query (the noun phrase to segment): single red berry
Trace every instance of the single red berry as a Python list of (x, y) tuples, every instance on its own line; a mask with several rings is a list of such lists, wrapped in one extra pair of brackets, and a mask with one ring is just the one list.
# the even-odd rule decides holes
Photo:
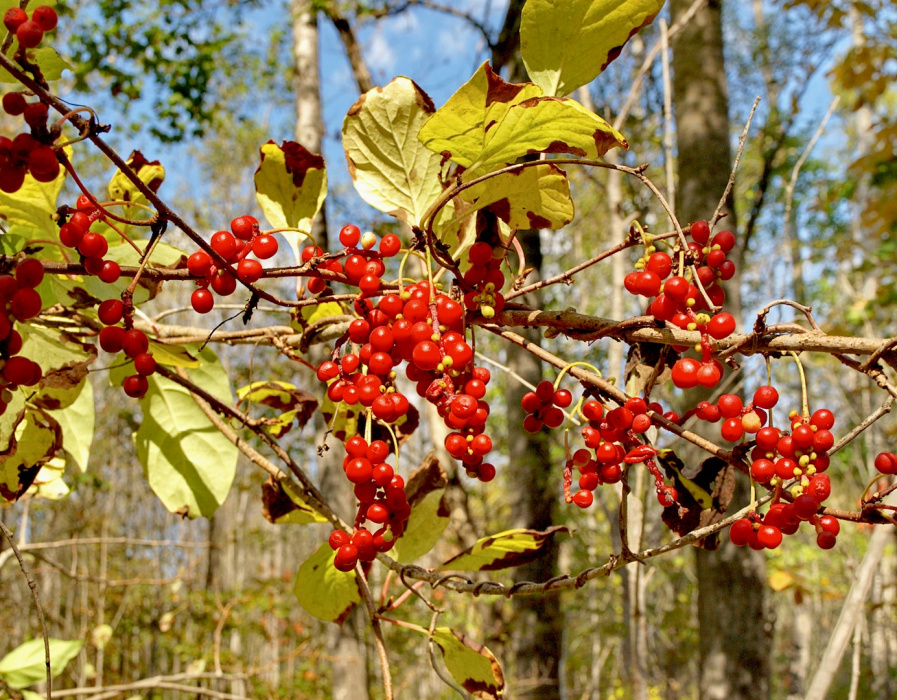
[(473, 265), (480, 265), (485, 266), (492, 262), (493, 258), (493, 248), (486, 242), (481, 241), (473, 244), (468, 252), (468, 258)]
[(12, 296), (10, 300), (9, 310), (12, 316), (19, 320), (27, 320), (33, 318), (39, 314), (42, 307), (42, 301), (39, 293), (33, 289), (27, 288), (19, 288)]
[(78, 251), (85, 257), (103, 258), (108, 251), (108, 242), (101, 234), (93, 232), (88, 232), (83, 235), (77, 247)]
[(250, 241), (259, 229), (259, 224), (256, 218), (248, 214), (232, 219), (230, 227), (235, 237), (244, 241)]
[(836, 536), (840, 533), (840, 523), (835, 517), (827, 515), (819, 517), (819, 525), (822, 530)]
[(747, 545), (753, 532), (753, 525), (748, 519), (742, 518), (733, 523), (729, 530), (730, 540), (737, 546), (743, 546)]
[(214, 306), (214, 298), (211, 292), (206, 289), (196, 289), (191, 296), (191, 304), (193, 308), (197, 313), (204, 314), (210, 312)]
[(672, 269), (672, 260), (668, 253), (661, 251), (654, 253), (650, 256), (646, 265), (646, 270), (656, 274), (662, 280), (666, 279), (669, 275)]
[(729, 442), (735, 442), (741, 439), (744, 434), (744, 430), (742, 422), (740, 418), (730, 418), (725, 420), (721, 428), (721, 437)]
[(38, 6), (32, 13), (32, 20), (38, 23), (44, 32), (51, 31), (57, 27), (58, 17), (56, 11), (52, 8), (48, 6)]
[(28, 49), (37, 47), (40, 43), (43, 37), (44, 31), (38, 23), (32, 20), (29, 20), (22, 23), (18, 28), (15, 33), (21, 47)]
[(263, 273), (263, 267), (258, 261), (249, 258), (245, 258), (239, 262), (237, 269), (238, 276), (241, 281), (248, 284), (252, 284), (258, 281), (261, 277)]
[(37, 287), (43, 279), (44, 275), (44, 269), (42, 263), (34, 258), (25, 258), (16, 266), (15, 273), (15, 278), (20, 287), (31, 288)]
[(211, 284), (212, 290), (222, 296), (228, 296), (236, 291), (237, 282), (235, 277), (226, 271), (219, 271), (218, 274), (213, 277)]
[(142, 398), (148, 392), (148, 380), (143, 376), (137, 375), (133, 375), (126, 378), (123, 383), (123, 388), (126, 395), (132, 398)]
[(137, 373), (143, 376), (149, 376), (155, 373), (157, 364), (151, 353), (141, 353), (134, 358), (134, 366)]
[(146, 353), (149, 347), (149, 342), (145, 333), (137, 329), (132, 329), (125, 332), (122, 342), (122, 349), (129, 358), (133, 358), (142, 353)]
[(272, 235), (260, 235), (253, 239), (252, 244), (252, 252), (260, 259), (267, 259), (272, 257), (278, 252), (278, 240)]
[(762, 525), (757, 532), (757, 537), (760, 543), (767, 549), (775, 549), (782, 543), (782, 532), (777, 527), (769, 525)]
[(224, 231), (218, 231), (211, 237), (211, 246), (225, 261), (230, 262), (237, 252), (237, 245), (236, 240), (230, 232)]
[(835, 420), (834, 414), (829, 409), (819, 409), (811, 415), (810, 421), (810, 425), (814, 426), (819, 429), (829, 430), (834, 426)]
[(342, 227), (339, 233), (339, 240), (342, 245), (348, 248), (356, 247), (361, 237), (361, 232), (358, 226), (351, 224)]
[(890, 452), (881, 452), (875, 457), (874, 464), (875, 468), (881, 473), (887, 475), (897, 474), (897, 455)]
[(100, 280), (107, 284), (111, 284), (117, 281), (121, 275), (121, 270), (119, 264), (114, 261), (108, 260), (103, 262), (103, 264), (97, 275)]
[(687, 389), (692, 388), (698, 384), (698, 373), (701, 368), (701, 363), (694, 359), (690, 358), (680, 358), (674, 365), (672, 372), (672, 380), (675, 386), (682, 389)]
[(122, 327), (111, 325), (101, 330), (99, 334), (99, 342), (102, 349), (108, 353), (118, 353), (122, 348), (122, 343), (125, 335), (125, 331)]
[(827, 550), (832, 549), (836, 544), (836, 535), (830, 532), (825, 531), (817, 534), (817, 545), (820, 549)]
[(755, 406), (765, 409), (771, 409), (777, 404), (779, 397), (777, 390), (771, 385), (760, 386), (756, 391), (753, 398), (753, 402)]
[(21, 93), (15, 92), (3, 94), (2, 103), (4, 111), (11, 116), (19, 116), (25, 111), (27, 104), (25, 97)]
[(384, 236), (381, 240), (379, 246), (379, 250), (384, 257), (393, 257), (398, 254), (401, 248), (401, 239), (396, 235), (391, 233)]
[(66, 223), (60, 227), (59, 234), (60, 242), (65, 246), (71, 248), (75, 248), (80, 242), (84, 235), (84, 231), (80, 228), (70, 223)]
[(208, 253), (202, 250), (198, 250), (189, 256), (187, 262), (187, 268), (191, 275), (204, 279), (207, 277), (213, 264), (213, 259)]
[(118, 323), (122, 320), (124, 307), (122, 301), (115, 299), (109, 299), (101, 303), (98, 308), (98, 316), (101, 322), (108, 326), (114, 325)]
[(713, 317), (707, 325), (707, 331), (710, 336), (718, 340), (724, 339), (730, 335), (735, 331), (736, 323), (734, 317), (730, 314), (726, 312), (721, 312)]
[(4, 25), (7, 30), (12, 33), (16, 33), (19, 27), (29, 19), (26, 11), (17, 6), (7, 10), (4, 16)]
[(585, 509), (592, 505), (594, 498), (592, 491), (582, 489), (572, 496), (572, 501), (579, 507)]
[(718, 245), (723, 252), (728, 253), (734, 248), (735, 242), (735, 235), (730, 231), (721, 231), (713, 236), (711, 243), (711, 247)]
[(691, 238), (697, 243), (703, 246), (709, 239), (710, 231), (709, 222), (702, 220), (694, 222), (691, 226), (690, 231)]

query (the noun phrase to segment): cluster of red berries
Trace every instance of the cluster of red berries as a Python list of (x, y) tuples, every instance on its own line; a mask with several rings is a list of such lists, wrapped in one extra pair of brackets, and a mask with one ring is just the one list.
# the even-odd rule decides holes
[(683, 420), (693, 415), (706, 422), (715, 423), (722, 421), (720, 432), (722, 438), (729, 442), (736, 442), (742, 439), (745, 434), (757, 434), (767, 422), (768, 416), (767, 412), (777, 404), (779, 397), (777, 390), (769, 385), (758, 387), (751, 402), (745, 405), (739, 396), (731, 394), (721, 395), (716, 404), (705, 401), (699, 402), (696, 407), (685, 414)]
[(102, 218), (102, 211), (85, 195), (81, 195), (76, 204), (77, 211), (60, 227), (59, 235), (60, 241), (64, 246), (76, 249), (81, 256), (85, 270), (88, 274), (95, 275), (104, 283), (111, 284), (119, 279), (121, 272), (119, 264), (112, 260), (103, 260), (109, 249), (107, 240), (102, 234), (90, 231), (92, 224)]
[(833, 549), (841, 526), (835, 517), (826, 515), (820, 516), (816, 512), (820, 503), (808, 495), (801, 495), (792, 503), (777, 502), (772, 505), (764, 516), (754, 513), (733, 523), (729, 530), (730, 540), (737, 546), (748, 546), (755, 550), (774, 549), (780, 545), (784, 535), (792, 535), (797, 532), (802, 522), (811, 522), (815, 529), (817, 546), (824, 550)]
[(44, 273), (43, 265), (34, 258), (27, 258), (18, 263), (14, 275), (0, 275), (0, 416), (4, 413), (12, 397), (11, 392), (21, 386), (35, 386), (42, 378), (42, 371), (39, 365), (32, 360), (18, 355), (23, 345), (22, 335), (14, 328), (15, 321), (26, 321), (38, 315), (42, 307), (42, 300), (35, 288), (41, 283)]
[[(617, 483), (623, 478), (623, 464), (644, 463), (654, 479), (658, 501), (665, 507), (673, 505), (679, 499), (676, 489), (664, 483), (663, 476), (653, 458), (658, 452), (650, 445), (640, 442), (638, 436), (646, 432), (653, 423), (647, 412), (663, 413), (662, 408), (658, 403), (647, 404), (642, 398), (632, 397), (621, 406), (608, 410), (599, 402), (593, 399), (585, 402), (581, 408), (582, 415), (590, 422), (581, 430), (587, 449), (576, 450), (566, 464), (564, 475), (565, 500), (585, 509), (592, 504), (594, 491), (599, 485)], [(574, 467), (580, 471), (579, 491), (571, 496), (572, 472)], [(589, 450), (594, 450), (594, 456)]]
[[(210, 246), (227, 262), (236, 266), (238, 278), (244, 283), (253, 284), (262, 277), (263, 267), (259, 261), (274, 257), (278, 250), (278, 242), (274, 236), (260, 231), (258, 221), (252, 215), (244, 215), (233, 219), (230, 226), (231, 231), (218, 231), (211, 237)], [(188, 271), (195, 277), (198, 287), (191, 296), (191, 303), (195, 311), (202, 314), (210, 312), (214, 307), (214, 298), (208, 287), (221, 296), (228, 296), (236, 290), (237, 279), (225, 269), (219, 269), (211, 256), (202, 249), (190, 255), (187, 262)], [(250, 253), (255, 255), (259, 260), (249, 258)]]
[(890, 452), (881, 452), (876, 457), (874, 461), (875, 468), (883, 475), (892, 475), (897, 474), (897, 455)]
[(569, 407), (572, 403), (572, 393), (565, 389), (556, 389), (551, 381), (545, 380), (538, 384), (535, 391), (528, 392), (522, 397), (521, 405), (528, 415), (524, 418), (523, 426), (528, 432), (535, 433), (541, 430), (543, 425), (553, 429), (559, 427), (564, 421), (564, 414), (563, 409)]
[[(840, 527), (837, 520), (830, 516), (819, 516), (818, 511), (831, 492), (830, 480), (826, 471), (831, 463), (827, 451), (834, 445), (834, 437), (831, 431), (835, 421), (834, 413), (826, 409), (819, 409), (807, 418), (796, 412), (790, 413), (791, 433), (786, 434), (773, 427), (764, 427), (756, 431), (755, 445), (752, 451), (750, 473), (753, 481), (777, 487), (776, 498), (766, 515), (761, 519), (756, 515), (734, 522), (730, 531), (730, 539), (738, 546), (748, 545), (756, 549), (779, 547), (784, 535), (793, 535), (802, 521), (812, 522), (816, 529), (818, 546), (823, 549), (833, 548)], [(781, 503), (779, 497), (785, 483), (795, 480), (790, 490), (794, 503)]]
[(39, 6), (33, 10), (30, 20), (27, 12), (19, 7), (12, 7), (6, 11), (3, 21), (5, 28), (17, 38), (21, 49), (29, 49), (37, 47), (42, 41), (44, 33), (51, 31), (57, 26), (58, 18), (57, 14), (53, 8), (46, 6)]
[(46, 105), (41, 102), (27, 103), (24, 96), (20, 93), (15, 92), (4, 94), (2, 102), (4, 110), (15, 117), (23, 113), (26, 122), (31, 128), (32, 133), (20, 133), (12, 139), (0, 135), (0, 190), (7, 193), (14, 193), (22, 187), (26, 174), (30, 173), (35, 180), (46, 183), (55, 180), (60, 172), (60, 164), (52, 144), (54, 138), (47, 129), (49, 111)]
[[(378, 552), (389, 551), (404, 531), (411, 509), (408, 503), (404, 480), (386, 461), (389, 455), (389, 446), (384, 441), (376, 440), (369, 443), (359, 436), (355, 436), (345, 443), (346, 455), (343, 461), (343, 468), (347, 478), (354, 486), (354, 492), (359, 504), (351, 537), (346, 531), (336, 530), (330, 535), (329, 544), (337, 552), (334, 564), (339, 571), (351, 571), (359, 560), (368, 562), (373, 560)], [(373, 532), (365, 525), (366, 521), (372, 523)]]
[[(377, 236), (371, 232), (362, 233), (357, 226), (351, 224), (343, 227), (339, 234), (339, 241), (345, 248), (338, 256), (317, 262), (315, 267), (332, 273), (344, 275), (351, 284), (358, 287), (363, 298), (377, 295), (385, 269), (383, 259), (395, 257), (401, 250), (401, 240), (394, 234), (387, 234), (379, 241), (379, 251), (374, 249), (377, 244)], [(316, 246), (309, 246), (302, 250), (301, 256), (304, 263), (310, 263), (324, 255), (324, 250)], [(309, 279), (307, 286), (310, 293), (319, 294), (327, 288), (327, 280), (319, 276), (314, 276)]]
[[(712, 347), (708, 338), (721, 340), (735, 331), (735, 319), (731, 314), (724, 312), (711, 315), (702, 311), (708, 309), (707, 302), (696, 283), (700, 283), (713, 306), (721, 307), (725, 300), (725, 292), (718, 282), (730, 279), (735, 273), (734, 263), (725, 257), (735, 246), (735, 235), (729, 231), (721, 231), (710, 239), (710, 229), (707, 221), (697, 221), (691, 227), (687, 254), (689, 263), (695, 264), (697, 280), (693, 279), (690, 267), (684, 275), (672, 275), (673, 259), (665, 252), (656, 250), (652, 244), (647, 246), (645, 255), (636, 264), (638, 271), (628, 274), (624, 279), (624, 286), (630, 293), (652, 299), (646, 311), (660, 321), (667, 321), (681, 329), (701, 332), (701, 361), (690, 358), (682, 358), (674, 365), (672, 380), (677, 387), (686, 389), (701, 385), (709, 388), (717, 385), (722, 376), (722, 365), (712, 359)], [(679, 352), (687, 348), (675, 347)]]
[(148, 390), (148, 382), (146, 378), (156, 371), (156, 362), (149, 350), (149, 340), (144, 332), (135, 328), (128, 329), (118, 325), (124, 318), (124, 303), (116, 298), (102, 302), (98, 308), (98, 317), (105, 326), (99, 333), (99, 342), (102, 349), (109, 353), (124, 352), (127, 357), (133, 361), (136, 374), (126, 377), (123, 383), (123, 389), (128, 396), (134, 398), (142, 398)]
[(463, 277), (463, 281), (471, 290), (464, 294), (463, 301), (466, 308), (471, 311), (478, 311), (486, 318), (491, 318), (504, 309), (505, 301), (500, 291), (504, 286), (505, 278), (500, 269), (502, 258), (496, 257), (494, 249), (488, 243), (480, 241), (472, 245), (468, 252), (468, 259), (471, 265)]

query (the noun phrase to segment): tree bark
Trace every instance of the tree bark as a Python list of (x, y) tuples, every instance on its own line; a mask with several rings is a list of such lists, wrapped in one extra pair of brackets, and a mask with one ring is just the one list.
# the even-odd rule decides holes
[[(560, 700), (562, 693), (560, 678), (563, 652), (563, 615), (557, 595), (538, 598), (516, 597), (510, 635), (513, 660), (515, 688), (511, 689), (513, 697), (546, 700)], [(514, 520), (513, 526), (544, 530), (553, 524), (552, 512), (558, 498), (558, 471), (551, 469), (547, 431), (531, 434), (520, 429), (525, 416), (520, 401), (528, 389), (515, 380), (510, 380), (505, 393), (509, 451)], [(527, 77), (519, 52), (519, 26), (524, 0), (511, 0), (492, 57), (493, 66), (497, 72), (506, 67), (511, 82), (527, 81)], [(553, 542), (540, 558), (516, 570), (515, 580), (544, 581), (557, 575), (559, 548)], [(523, 349), (508, 347), (509, 368), (534, 385), (542, 380), (542, 363)], [(539, 230), (521, 230), (516, 233), (529, 268), (533, 268), (529, 281), (535, 281), (541, 274), (542, 256)], [(528, 331), (531, 340), (538, 342), (538, 330)], [(538, 303), (538, 299), (527, 297), (523, 303)]]
[[(717, 551), (696, 549), (696, 567), (698, 582), (698, 619), (700, 638), (700, 697), (706, 700), (748, 700), (768, 697), (770, 668), (768, 651), (770, 640), (764, 597), (765, 585), (765, 557), (749, 549), (735, 547), (724, 537)], [(677, 127), (678, 216), (683, 223), (711, 217), (725, 189), (731, 168), (730, 130), (721, 20), (721, 0), (711, 0), (673, 40), (673, 96)], [(742, 307), (737, 275), (727, 287), (727, 309), (738, 318)], [(686, 0), (671, 0), (671, 15), (673, 22), (685, 12), (691, 3)], [(746, 502), (746, 488), (740, 478), (733, 504)], [(726, 227), (735, 230), (736, 223), (730, 195)]]

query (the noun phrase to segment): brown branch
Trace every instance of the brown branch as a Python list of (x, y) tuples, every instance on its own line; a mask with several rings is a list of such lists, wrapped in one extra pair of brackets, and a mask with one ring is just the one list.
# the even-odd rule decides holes
[(360, 45), (353, 29), (347, 18), (340, 13), (335, 3), (329, 3), (323, 11), (331, 21), (336, 29), (342, 42), (360, 93), (365, 94), (374, 87), (370, 72), (363, 58)]
[(355, 567), (356, 579), (369, 616), (370, 621), (375, 640), (375, 644), (383, 678), (384, 692), (386, 700), (393, 700), (394, 696), (389, 662), (385, 643), (383, 638), (382, 631), (374, 600), (364, 572), (360, 562), (357, 562)]

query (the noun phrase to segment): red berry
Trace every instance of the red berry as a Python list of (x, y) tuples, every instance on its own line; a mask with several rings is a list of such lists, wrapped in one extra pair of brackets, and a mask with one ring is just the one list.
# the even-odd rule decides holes
[(148, 380), (143, 376), (137, 375), (133, 375), (126, 378), (123, 383), (123, 388), (126, 395), (132, 398), (142, 398), (148, 390)]
[(108, 326), (114, 325), (121, 321), (123, 314), (123, 303), (117, 299), (109, 299), (101, 303), (98, 308), (98, 316), (101, 322)]
[(692, 388), (698, 384), (698, 372), (701, 368), (701, 363), (691, 358), (681, 358), (675, 364), (672, 371), (672, 380), (675, 386), (679, 388), (686, 389)]
[(236, 240), (230, 232), (224, 231), (218, 231), (212, 237), (211, 242), (211, 246), (225, 261), (230, 262), (237, 252), (237, 245)]
[(838, 520), (832, 516), (827, 515), (819, 518), (819, 525), (823, 531), (828, 532), (835, 536), (837, 536), (840, 532), (840, 524)]
[(245, 258), (239, 262), (237, 269), (238, 276), (241, 281), (248, 284), (252, 284), (258, 281), (261, 277), (263, 273), (263, 267), (258, 261), (249, 258)]
[(43, 37), (44, 31), (38, 23), (32, 20), (29, 20), (22, 23), (16, 31), (16, 38), (18, 39), (20, 46), (27, 49), (34, 48), (39, 45)]
[(757, 532), (757, 537), (760, 543), (767, 549), (775, 549), (782, 543), (782, 532), (777, 527), (769, 525), (762, 525)]
[(779, 397), (777, 390), (772, 385), (760, 386), (756, 391), (753, 398), (753, 402), (755, 406), (765, 409), (771, 409), (777, 404)]
[(243, 215), (232, 220), (230, 227), (235, 237), (244, 241), (250, 241), (258, 231), (259, 224), (255, 217), (248, 215)]
[(23, 9), (16, 6), (6, 11), (3, 22), (5, 27), (9, 32), (14, 33), (17, 31), (20, 26), (28, 20), (27, 12)]
[(85, 257), (103, 258), (108, 251), (108, 242), (100, 233), (88, 232), (83, 235), (77, 247), (79, 252)]
[(193, 308), (197, 313), (204, 314), (210, 312), (214, 306), (214, 298), (211, 292), (206, 289), (196, 289), (191, 296), (191, 304)]
[(890, 452), (882, 452), (875, 457), (874, 464), (875, 468), (881, 473), (887, 475), (897, 474), (897, 455)]
[(734, 332), (736, 324), (734, 317), (730, 314), (726, 312), (721, 312), (713, 317), (707, 325), (707, 331), (710, 336), (718, 340), (724, 339)]
[(753, 533), (753, 526), (748, 519), (742, 518), (732, 523), (729, 533), (731, 542), (737, 546), (743, 546), (747, 545)]
[(584, 509), (592, 505), (594, 498), (592, 491), (582, 489), (572, 496), (572, 500), (577, 506)]
[(394, 257), (401, 250), (401, 240), (394, 234), (387, 234), (380, 241), (379, 247), (381, 254), (385, 257)]
[(122, 349), (129, 358), (134, 358), (142, 353), (146, 353), (149, 347), (149, 342), (145, 333), (137, 329), (132, 329), (125, 332), (122, 342)]
[(339, 236), (339, 240), (342, 245), (348, 248), (356, 247), (361, 237), (361, 232), (359, 228), (352, 224), (350, 224), (343, 227), (340, 231)]
[(697, 243), (703, 246), (709, 239), (710, 231), (709, 222), (702, 220), (694, 222), (691, 226), (690, 231), (691, 238)]
[(487, 265), (493, 261), (493, 248), (487, 243), (481, 241), (473, 244), (468, 252), (468, 258), (473, 265)]
[(125, 330), (119, 326), (109, 326), (100, 330), (99, 337), (99, 342), (102, 349), (108, 353), (118, 353), (122, 348), (122, 344), (125, 334)]
[(44, 268), (39, 260), (32, 258), (26, 258), (19, 263), (15, 270), (15, 278), (20, 287), (33, 288), (37, 287), (43, 279), (44, 275)]
[(84, 236), (84, 231), (80, 228), (70, 223), (66, 223), (60, 227), (59, 234), (60, 242), (65, 246), (71, 248), (75, 248)]
[(218, 274), (213, 277), (211, 284), (213, 291), (222, 296), (228, 296), (233, 293), (236, 289), (237, 282), (235, 277), (226, 271), (219, 271)]
[(819, 409), (813, 413), (810, 419), (810, 425), (814, 426), (820, 429), (830, 430), (833, 426), (835, 422), (834, 414), (829, 409)]
[(213, 260), (209, 254), (202, 250), (198, 250), (189, 256), (187, 262), (187, 267), (190, 274), (203, 279), (207, 277), (213, 264)]
[(273, 235), (261, 235), (252, 240), (252, 252), (260, 259), (267, 259), (272, 257), (278, 252), (278, 241)]
[(744, 433), (744, 429), (740, 418), (728, 418), (723, 424), (721, 428), (721, 437), (729, 442), (735, 442), (741, 439)]
[(4, 111), (11, 116), (17, 116), (22, 114), (27, 106), (27, 102), (25, 98), (21, 93), (14, 92), (3, 95), (2, 104)]
[(111, 284), (117, 281), (121, 275), (121, 270), (119, 264), (114, 261), (108, 260), (103, 262), (102, 266), (97, 275), (100, 280), (107, 284)]
[(722, 231), (713, 236), (711, 246), (715, 246), (717, 245), (726, 253), (730, 252), (734, 247), (735, 243), (735, 235), (730, 231)]
[(134, 358), (135, 369), (141, 376), (149, 376), (155, 373), (156, 367), (156, 362), (151, 353), (141, 353)]
[(825, 531), (817, 535), (817, 545), (820, 549), (827, 550), (832, 549), (836, 544), (836, 535), (830, 532)]
[(646, 269), (656, 275), (662, 280), (666, 279), (669, 275), (672, 269), (672, 259), (666, 252), (658, 251), (651, 255), (646, 265)]
[(12, 296), (9, 308), (11, 315), (20, 320), (28, 320), (38, 315), (42, 307), (42, 301), (39, 293), (33, 289), (27, 288), (19, 288)]
[(350, 543), (350, 536), (345, 531), (339, 530), (334, 530), (329, 537), (328, 542), (330, 546), (333, 550), (337, 550), (344, 545)]
[(32, 12), (32, 20), (38, 23), (44, 32), (51, 31), (57, 27), (58, 17), (56, 11), (52, 8), (48, 6), (39, 6)]
[(733, 418), (740, 415), (740, 414), (743, 409), (743, 404), (741, 399), (738, 395), (724, 394), (718, 399), (718, 405), (723, 418)]

